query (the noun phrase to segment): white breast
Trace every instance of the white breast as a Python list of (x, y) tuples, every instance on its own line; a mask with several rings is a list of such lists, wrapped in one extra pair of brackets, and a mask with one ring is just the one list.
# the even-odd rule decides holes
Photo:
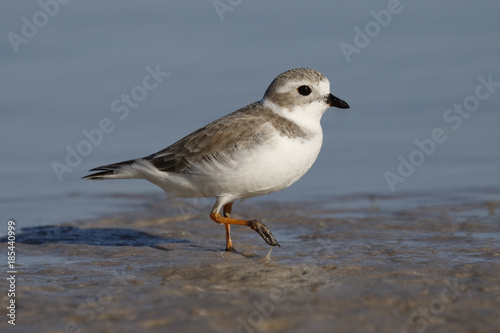
[(213, 166), (214, 170), (204, 170), (205, 177), (200, 175), (193, 183), (203, 183), (203, 189), (198, 187), (198, 191), (206, 192), (204, 196), (227, 196), (237, 199), (241, 199), (275, 192), (290, 186), (308, 171), (318, 156), (322, 142), (322, 132), (308, 138), (292, 138), (276, 135), (263, 146), (251, 152), (241, 152), (233, 164), (229, 166)]
[(308, 171), (318, 156), (322, 143), (322, 134), (321, 127), (317, 121), (317, 127), (306, 137), (291, 138), (275, 131), (269, 140), (249, 150), (241, 150), (229, 156), (221, 156), (222, 163), (202, 163), (192, 166), (191, 172), (178, 174), (160, 172), (152, 166), (146, 168), (146, 172), (141, 172), (145, 178), (164, 189), (168, 193), (174, 196), (183, 197), (230, 197), (232, 201), (275, 192), (290, 186)]

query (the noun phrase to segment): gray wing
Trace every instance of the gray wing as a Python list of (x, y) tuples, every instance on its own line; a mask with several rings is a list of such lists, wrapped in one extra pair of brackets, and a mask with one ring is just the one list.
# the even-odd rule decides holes
[(255, 102), (207, 125), (192, 133), (164, 149), (145, 158), (161, 171), (178, 173), (185, 172), (189, 172), (191, 166), (201, 162), (216, 163), (225, 163), (221, 157), (227, 158), (232, 156), (236, 151), (241, 149), (250, 150), (268, 141), (272, 134), (273, 127), (268, 124), (269, 117), (276, 117), (271, 110), (263, 106), (259, 102)]

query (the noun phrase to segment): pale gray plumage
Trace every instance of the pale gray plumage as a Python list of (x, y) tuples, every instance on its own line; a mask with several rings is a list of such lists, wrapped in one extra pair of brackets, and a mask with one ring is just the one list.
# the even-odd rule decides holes
[[(267, 89), (262, 100), (246, 106), (199, 129), (157, 153), (142, 158), (106, 165), (90, 170), (95, 172), (83, 178), (92, 180), (111, 179), (144, 178), (159, 186), (172, 195), (183, 197), (217, 197), (211, 216), (218, 223), (233, 223), (223, 221), (218, 212), (223, 206), (230, 205), (236, 200), (278, 191), (290, 185), (303, 175), (315, 161), (322, 143), (322, 130), (319, 122), (323, 113), (330, 107), (349, 108), (348, 104), (329, 93), (330, 85), (325, 76), (315, 70), (304, 68), (288, 70), (276, 77)], [(265, 226), (256, 221), (245, 221), (271, 245), (279, 245)], [(227, 248), (231, 248), (228, 226), (226, 229), (228, 242)], [(207, 184), (214, 184), (207, 191)]]

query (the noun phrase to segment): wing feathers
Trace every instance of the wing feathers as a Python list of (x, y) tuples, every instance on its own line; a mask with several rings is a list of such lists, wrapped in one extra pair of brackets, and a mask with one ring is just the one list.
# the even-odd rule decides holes
[[(207, 125), (192, 133), (164, 149), (156, 153), (139, 160), (144, 160), (149, 162), (160, 171), (177, 173), (190, 172), (197, 163), (233, 163), (232, 157), (242, 151), (249, 151), (269, 141), (276, 133), (292, 137), (305, 137), (309, 134), (291, 121), (277, 114), (259, 102), (255, 102)], [(138, 160), (125, 161), (103, 166), (90, 170), (97, 172), (82, 178), (94, 180), (113, 178), (132, 178), (131, 169), (126, 167), (136, 164)]]

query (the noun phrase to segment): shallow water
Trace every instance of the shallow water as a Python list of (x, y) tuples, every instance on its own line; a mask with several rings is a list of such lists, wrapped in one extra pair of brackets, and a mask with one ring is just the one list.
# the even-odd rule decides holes
[[(48, 332), (80, 329), (84, 332), (116, 331), (131, 332), (135, 331), (226, 332), (321, 332), (333, 330), (341, 332), (414, 332), (471, 331), (494, 332), (500, 325), (496, 310), (500, 305), (499, 262), (500, 254), (499, 193), (476, 193), (489, 199), (444, 198), (430, 194), (413, 197), (416, 205), (409, 205), (412, 196), (368, 199), (368, 195), (332, 198), (324, 202), (296, 202), (292, 204), (273, 202), (235, 204), (233, 216), (243, 218), (257, 218), (268, 226), (283, 247), (273, 249), (268, 257), (269, 248), (255, 232), (244, 227), (232, 227), (233, 242), (239, 253), (224, 252), (224, 228), (210, 221), (207, 212), (189, 210), (190, 201), (165, 202), (161, 197), (146, 197), (147, 205), (132, 212), (96, 219), (23, 229), (17, 236), (19, 253), (18, 272), (19, 325), (26, 331)], [(332, 202), (341, 202), (349, 210), (335, 213)]]

